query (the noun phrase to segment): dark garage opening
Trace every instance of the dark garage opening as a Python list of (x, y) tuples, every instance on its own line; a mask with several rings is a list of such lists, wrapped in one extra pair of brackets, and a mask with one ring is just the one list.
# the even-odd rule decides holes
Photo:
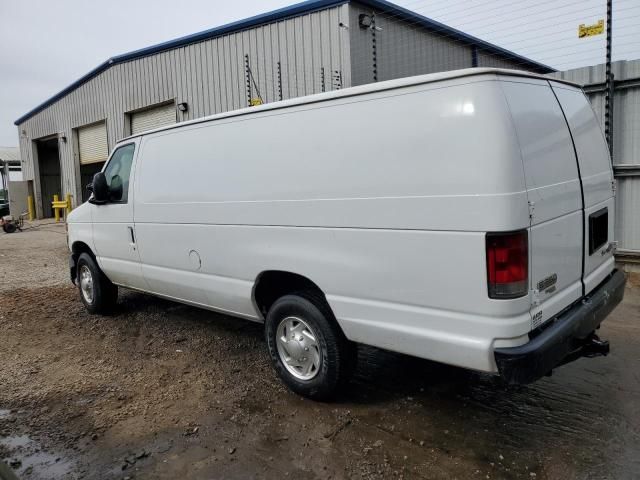
[(102, 170), (105, 162), (96, 162), (98, 163), (85, 164), (80, 166), (81, 179), (82, 197), (82, 202), (86, 202), (90, 195), (86, 187), (90, 182), (91, 184), (94, 174)]
[(48, 218), (53, 216), (53, 212), (51, 204), (54, 195), (58, 195), (61, 200), (62, 198), (61, 174), (58, 139), (52, 138), (50, 139), (37, 141), (37, 152), (39, 171), (41, 195), (43, 217)]

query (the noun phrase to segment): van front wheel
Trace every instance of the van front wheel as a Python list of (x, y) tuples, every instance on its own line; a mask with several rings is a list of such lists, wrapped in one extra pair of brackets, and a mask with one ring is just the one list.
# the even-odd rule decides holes
[(270, 308), (266, 318), (265, 333), (269, 352), (276, 371), (287, 386), (293, 391), (303, 396), (317, 400), (326, 400), (332, 397), (343, 384), (347, 381), (355, 360), (355, 346), (347, 340), (337, 324), (329, 307), (324, 299), (312, 293), (303, 293), (282, 296)]
[(81, 300), (88, 312), (92, 314), (103, 314), (108, 312), (116, 305), (118, 291), (116, 286), (108, 279), (100, 269), (94, 259), (88, 253), (82, 253), (79, 257), (77, 264), (76, 283), (78, 287)]

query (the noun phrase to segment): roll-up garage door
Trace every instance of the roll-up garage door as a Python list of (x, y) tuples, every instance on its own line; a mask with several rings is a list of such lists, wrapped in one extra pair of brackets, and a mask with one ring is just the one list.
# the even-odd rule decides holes
[(170, 103), (162, 106), (152, 108), (131, 114), (131, 133), (134, 135), (149, 130), (176, 123), (176, 113), (174, 104)]
[(106, 125), (103, 121), (92, 125), (78, 128), (78, 136), (80, 164), (88, 164), (100, 162), (104, 162), (108, 156), (107, 134)]

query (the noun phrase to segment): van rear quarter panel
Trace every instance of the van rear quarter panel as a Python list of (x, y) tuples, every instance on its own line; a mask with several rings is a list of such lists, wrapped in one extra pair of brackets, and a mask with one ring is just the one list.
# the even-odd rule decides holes
[[(527, 228), (529, 220), (521, 157), (505, 98), (494, 74), (405, 88), (210, 121), (150, 134), (142, 138), (136, 184), (135, 222), (140, 254), (146, 278), (162, 287), (160, 293), (250, 318), (260, 318), (250, 298), (255, 279), (263, 270), (285, 270), (304, 275), (321, 287), (347, 336), (353, 340), (414, 355), (482, 370), (495, 371), (491, 347), (496, 338), (519, 339), (530, 329), (529, 298), (501, 301), (487, 298), (484, 232)], [(198, 251), (202, 264), (197, 269), (188, 257), (191, 250)]]

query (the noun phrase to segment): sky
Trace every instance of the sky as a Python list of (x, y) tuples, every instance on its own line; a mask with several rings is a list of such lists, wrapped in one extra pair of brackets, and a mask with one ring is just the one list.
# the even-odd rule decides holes
[[(233, 2), (209, 0), (112, 0), (104, 3), (82, 0), (0, 0), (0, 146), (18, 146), (17, 128), (12, 124), (16, 119), (53, 95), (110, 57), (292, 4), (297, 0), (237, 0)], [(579, 39), (577, 35), (578, 25), (594, 23), (606, 17), (605, 0), (396, 0), (395, 3), (490, 42), (561, 70), (602, 63), (605, 57), (605, 35)], [(639, 59), (640, 53), (640, 0), (614, 0), (613, 59)]]

